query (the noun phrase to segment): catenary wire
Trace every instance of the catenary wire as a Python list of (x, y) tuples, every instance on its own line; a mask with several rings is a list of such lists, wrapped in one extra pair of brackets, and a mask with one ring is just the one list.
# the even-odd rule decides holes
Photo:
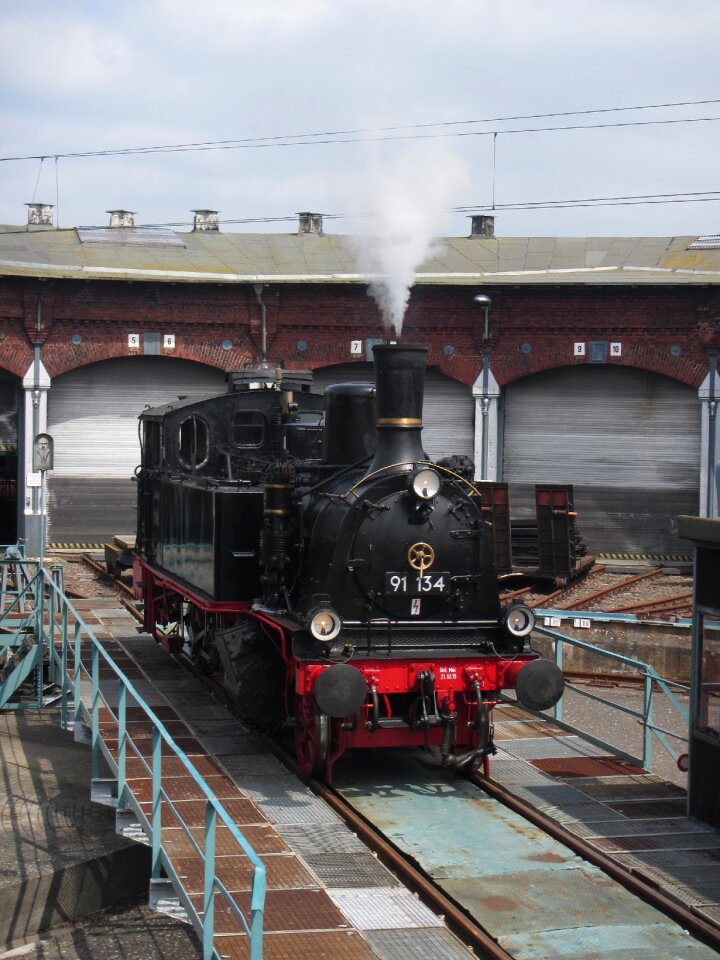
[(483, 131), (466, 131), (447, 133), (419, 133), (397, 134), (402, 130), (421, 130), (433, 128), (574, 116), (586, 116), (617, 112), (636, 111), (720, 103), (720, 98), (692, 101), (681, 101), (655, 104), (489, 118), (478, 120), (451, 121), (373, 128), (363, 128), (315, 133), (213, 141), (205, 141), (176, 144), (118, 148), (89, 151), (55, 152), (51, 154), (0, 157), (0, 162), (41, 159), (50, 155), (62, 158), (76, 158), (221, 150), (339, 144), (346, 143), (439, 138), (568, 131), (582, 129), (600, 129), (717, 121), (720, 117), (683, 118), (592, 124), (576, 124), (541, 127), (528, 127)]

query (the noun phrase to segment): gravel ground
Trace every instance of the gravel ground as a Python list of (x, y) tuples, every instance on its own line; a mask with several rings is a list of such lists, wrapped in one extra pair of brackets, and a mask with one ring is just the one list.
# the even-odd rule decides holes
[[(586, 576), (568, 585), (559, 596), (548, 600), (553, 588), (541, 590), (534, 587), (527, 593), (518, 598), (533, 607), (546, 601), (549, 608), (566, 608), (577, 603), (582, 611), (609, 611), (650, 601), (660, 601), (683, 594), (690, 594), (692, 590), (692, 576), (677, 569), (644, 566), (610, 567), (595, 566)], [(504, 590), (510, 591), (524, 587), (519, 578), (517, 588), (514, 579), (503, 581)], [(595, 600), (586, 600), (589, 596), (613, 586), (614, 590)], [(648, 573), (653, 574), (624, 587), (623, 582), (633, 577)], [(689, 615), (682, 611), (671, 619)]]

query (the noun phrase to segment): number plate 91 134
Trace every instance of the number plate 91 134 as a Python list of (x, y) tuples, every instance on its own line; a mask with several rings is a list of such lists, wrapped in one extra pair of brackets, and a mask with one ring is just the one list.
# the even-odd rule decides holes
[(437, 572), (421, 574), (412, 573), (385, 572), (385, 593), (392, 595), (404, 595), (417, 596), (429, 594), (443, 594), (449, 592), (450, 582), (450, 572)]

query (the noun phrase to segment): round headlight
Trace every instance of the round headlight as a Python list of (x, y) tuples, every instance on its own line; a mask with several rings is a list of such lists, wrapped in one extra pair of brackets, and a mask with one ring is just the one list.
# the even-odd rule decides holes
[(527, 636), (533, 629), (535, 625), (535, 617), (533, 612), (530, 608), (523, 604), (514, 604), (507, 608), (503, 615), (503, 624), (510, 635), (517, 638), (521, 638)]
[(411, 486), (414, 493), (420, 500), (428, 500), (434, 498), (439, 493), (441, 485), (441, 478), (434, 470), (428, 469), (423, 469), (414, 475)]
[(309, 630), (313, 637), (317, 640), (325, 642), (329, 642), (335, 639), (341, 630), (342, 622), (339, 616), (331, 608), (324, 608), (315, 612), (311, 617), (309, 624)]

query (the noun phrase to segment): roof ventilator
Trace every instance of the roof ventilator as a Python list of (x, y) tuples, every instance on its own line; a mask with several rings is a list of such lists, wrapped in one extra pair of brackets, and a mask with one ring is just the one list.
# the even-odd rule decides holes
[(194, 215), (193, 232), (219, 232), (219, 211), (207, 209), (196, 209), (191, 211)]
[(122, 209), (105, 211), (110, 214), (110, 228), (134, 228), (134, 212)]
[(471, 231), (470, 238), (494, 238), (495, 234), (494, 226), (495, 222), (495, 216), (484, 214), (471, 215)]
[(54, 205), (38, 202), (26, 203), (28, 210), (28, 225), (32, 225), (53, 226), (53, 211)]
[(298, 212), (299, 219), (298, 224), (298, 235), (311, 234), (322, 236), (324, 235), (323, 226), (323, 215), (318, 213), (306, 212)]

